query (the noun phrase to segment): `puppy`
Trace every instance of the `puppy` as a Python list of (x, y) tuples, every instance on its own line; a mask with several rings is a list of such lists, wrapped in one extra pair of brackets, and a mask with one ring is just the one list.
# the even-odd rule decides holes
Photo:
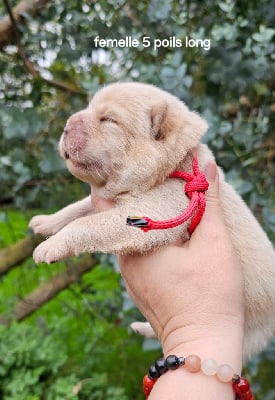
[[(59, 143), (59, 151), (71, 173), (82, 181), (90, 183), (94, 195), (114, 200), (115, 206), (112, 210), (94, 214), (89, 197), (69, 206), (54, 214), (37, 216), (31, 220), (30, 225), (34, 232), (50, 237), (34, 250), (34, 259), (37, 263), (42, 262), (51, 263), (58, 260), (85, 252), (94, 252), (98, 251), (117, 254), (123, 254), (146, 251), (181, 239), (185, 241), (189, 239), (188, 222), (175, 228), (166, 230), (153, 230), (146, 233), (125, 224), (128, 215), (146, 215), (155, 220), (163, 220), (177, 216), (185, 210), (189, 203), (188, 197), (183, 194), (183, 182), (177, 179), (168, 179), (170, 173), (177, 169), (191, 172), (192, 150), (196, 149), (201, 170), (213, 159), (213, 155), (206, 145), (201, 144), (200, 140), (207, 128), (206, 122), (197, 114), (191, 111), (177, 98), (153, 86), (139, 83), (116, 83), (102, 89), (95, 95), (87, 108), (71, 116), (67, 123)], [(220, 170), (220, 196), (225, 219), (232, 241), (241, 261), (241, 265), (245, 279), (246, 297), (246, 314), (244, 350), (244, 358), (247, 359), (264, 347), (275, 332), (275, 285), (274, 250), (266, 235), (243, 201), (229, 184), (225, 182), (223, 174)], [(149, 336), (152, 332), (147, 323), (138, 325), (139, 330)]]

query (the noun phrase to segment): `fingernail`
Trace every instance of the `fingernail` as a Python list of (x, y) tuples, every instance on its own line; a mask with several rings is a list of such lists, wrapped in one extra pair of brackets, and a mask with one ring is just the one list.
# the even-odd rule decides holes
[(208, 182), (214, 183), (216, 179), (217, 175), (217, 167), (215, 163), (214, 162), (210, 162), (206, 167), (205, 172), (206, 178), (210, 181)]

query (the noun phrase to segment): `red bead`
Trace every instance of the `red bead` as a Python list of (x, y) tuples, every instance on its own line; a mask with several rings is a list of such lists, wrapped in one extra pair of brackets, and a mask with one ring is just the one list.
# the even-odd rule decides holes
[(148, 397), (157, 379), (152, 379), (147, 375), (145, 375), (143, 379), (143, 390), (144, 394)]
[(251, 391), (252, 390), (248, 390), (247, 392), (240, 394), (240, 400), (253, 400), (254, 397)]
[(232, 383), (233, 389), (236, 394), (242, 394), (246, 392), (250, 389), (250, 385), (248, 380), (242, 377), (239, 378), (241, 379), (237, 382), (234, 382)]

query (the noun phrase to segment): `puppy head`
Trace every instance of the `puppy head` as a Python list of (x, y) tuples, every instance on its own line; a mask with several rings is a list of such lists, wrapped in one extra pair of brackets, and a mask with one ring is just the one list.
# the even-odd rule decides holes
[(101, 90), (94, 96), (87, 109), (77, 113), (69, 118), (59, 143), (59, 150), (62, 157), (66, 160), (67, 166), (73, 175), (84, 181), (88, 182), (98, 190), (106, 197), (113, 197), (123, 192), (145, 191), (166, 178), (186, 156), (187, 152), (197, 145), (207, 126), (204, 120), (197, 114), (191, 111), (177, 98), (151, 85), (136, 83), (115, 83)]

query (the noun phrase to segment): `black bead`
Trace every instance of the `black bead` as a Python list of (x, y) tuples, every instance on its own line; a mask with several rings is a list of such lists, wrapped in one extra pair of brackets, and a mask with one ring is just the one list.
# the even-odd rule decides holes
[(234, 374), (232, 380), (233, 383), (239, 383), (240, 382), (240, 378), (241, 378), (238, 374)]
[(152, 364), (150, 368), (149, 369), (149, 370), (148, 374), (149, 378), (153, 379), (155, 378), (159, 378), (161, 374), (158, 372), (155, 366), (155, 364)]
[(177, 356), (173, 355), (169, 355), (166, 359), (165, 361), (166, 365), (167, 368), (173, 370), (177, 369), (179, 366), (179, 360)]
[(162, 358), (158, 359), (155, 363), (155, 367), (157, 371), (158, 371), (160, 375), (164, 374), (168, 369), (166, 365), (165, 360), (164, 358)]

